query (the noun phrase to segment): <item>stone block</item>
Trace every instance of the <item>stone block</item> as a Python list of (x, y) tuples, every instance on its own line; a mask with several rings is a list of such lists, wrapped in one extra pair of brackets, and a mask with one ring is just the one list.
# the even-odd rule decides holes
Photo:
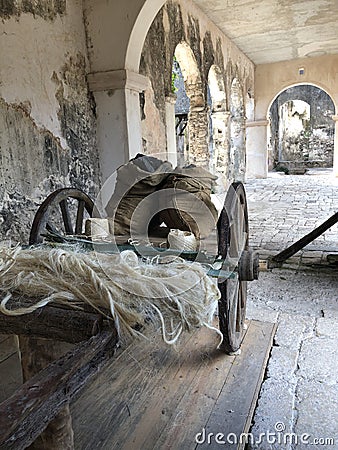
[[(299, 437), (305, 434), (309, 435), (309, 445), (299, 443), (296, 448), (300, 450), (307, 450), (310, 448), (333, 449), (337, 448), (338, 440), (338, 385), (333, 385), (329, 386), (317, 381), (301, 380), (297, 388), (297, 399), (296, 406), (298, 413), (297, 420), (294, 431)], [(327, 439), (329, 438), (334, 439), (335, 445), (329, 443), (315, 446), (314, 439)]]
[(285, 314), (281, 314), (279, 323), (277, 331), (274, 339), (275, 345), (282, 347), (286, 347), (292, 350), (298, 350), (300, 346), (305, 331), (309, 325), (312, 326), (314, 325), (314, 321), (310, 318), (297, 315)]
[[(325, 318), (319, 318), (317, 319), (316, 328), (316, 332), (317, 336), (327, 336), (333, 338), (337, 338), (338, 336), (338, 315), (336, 319), (324, 317)], [(338, 347), (338, 343), (337, 341), (337, 345)]]
[(301, 349), (298, 363), (299, 369), (297, 375), (304, 378), (304, 379), (316, 381), (330, 385), (338, 384), (338, 350), (337, 339), (325, 336), (320, 336), (318, 337), (314, 337), (304, 341)]
[[(292, 432), (294, 416), (294, 400), (296, 384), (296, 379), (287, 380), (279, 380), (267, 379), (263, 384), (257, 406), (253, 421), (253, 425), (250, 431), (257, 439), (261, 433), (276, 432), (276, 427), (282, 426), (285, 433)], [(280, 443), (270, 444), (264, 441), (259, 444), (253, 444), (248, 447), (251, 449), (266, 449), (281, 450)], [(288, 446), (282, 449), (287, 450)]]
[(276, 346), (272, 348), (268, 365), (267, 376), (276, 380), (289, 380), (293, 378), (297, 367), (298, 351), (294, 349), (292, 350), (287, 347), (276, 347)]

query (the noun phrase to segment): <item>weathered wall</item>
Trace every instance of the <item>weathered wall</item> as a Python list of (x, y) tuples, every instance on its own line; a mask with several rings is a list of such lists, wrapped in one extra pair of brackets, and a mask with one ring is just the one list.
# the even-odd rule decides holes
[[(255, 119), (259, 120), (267, 118), (268, 110), (270, 105), (276, 96), (285, 89), (293, 85), (300, 84), (313, 84), (324, 90), (329, 94), (333, 101), (336, 109), (335, 113), (337, 113), (338, 103), (338, 74), (337, 70), (338, 60), (338, 55), (328, 55), (319, 57), (306, 58), (269, 64), (257, 65), (255, 72)], [(299, 73), (300, 68), (304, 69), (304, 74)]]
[(96, 146), (96, 125), (95, 104), (88, 90), (86, 77), (87, 70), (86, 44), (82, 13), (82, 2), (78, 0), (29, 0), (23, 1), (8, 0), (0, 3), (0, 14), (2, 21), (0, 28), (2, 43), (0, 50), (1, 65), (0, 70), (0, 150), (1, 166), (0, 189), (0, 239), (7, 238), (27, 242), (33, 216), (39, 204), (51, 192), (59, 187), (72, 186), (82, 189), (93, 196), (99, 189), (99, 170)]
[(335, 175), (338, 176), (338, 118), (337, 114), (338, 102), (338, 55), (325, 55), (325, 56), (297, 59), (275, 63), (258, 65), (255, 70), (255, 118), (251, 125), (251, 146), (249, 154), (249, 177), (266, 177), (268, 168), (267, 131), (268, 124), (267, 120), (270, 105), (279, 93), (293, 85), (302, 84), (312, 84), (324, 90), (329, 94), (332, 99), (335, 106), (335, 116), (332, 117), (335, 123), (334, 168)]
[[(282, 160), (303, 161), (309, 167), (313, 166), (332, 167), (333, 161), (334, 135), (334, 121), (331, 119), (334, 114), (334, 105), (331, 99), (323, 90), (311, 85), (298, 85), (285, 90), (277, 97), (271, 106), (270, 111), (271, 135), (271, 158), (272, 166), (275, 166), (278, 161)], [(294, 100), (300, 100), (306, 103), (309, 108), (309, 117), (305, 120), (298, 116), (298, 112), (290, 109), (291, 103), (288, 103), (289, 113), (291, 124), (284, 126), (281, 122), (280, 111), (281, 105)], [(299, 128), (297, 133), (292, 128), (292, 124), (299, 120)], [(291, 129), (284, 129), (291, 126)], [(284, 128), (282, 137), (282, 128)]]
[[(207, 91), (209, 70), (213, 64), (218, 67), (223, 77), (226, 94), (226, 104), (230, 104), (231, 83), (235, 77), (239, 79), (243, 92), (244, 99), (248, 91), (254, 92), (254, 66), (248, 59), (190, 0), (182, 1), (168, 1), (158, 14), (150, 28), (143, 49), (140, 66), (140, 73), (150, 78), (151, 86), (145, 93), (145, 116), (143, 116), (142, 124), (144, 148), (149, 153), (155, 153), (166, 148), (165, 107), (166, 98), (171, 94), (173, 56), (177, 45), (183, 42), (189, 46), (193, 53), (199, 74), (196, 83), (195, 92), (202, 88), (202, 95), (203, 103), (197, 107), (197, 102), (187, 90), (191, 105), (191, 114), (198, 114), (203, 118), (200, 124), (195, 123), (195, 128), (190, 131), (200, 136), (204, 133), (197, 146), (201, 143), (203, 138), (205, 142), (203, 151), (208, 154)], [(239, 168), (235, 168), (234, 179), (237, 173)], [(200, 152), (200, 148), (198, 148), (196, 152)], [(200, 81), (201, 87), (197, 86)]]

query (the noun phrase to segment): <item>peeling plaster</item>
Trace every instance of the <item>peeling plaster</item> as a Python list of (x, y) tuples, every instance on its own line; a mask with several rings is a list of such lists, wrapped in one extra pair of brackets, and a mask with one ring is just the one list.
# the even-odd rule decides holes
[(71, 57), (63, 66), (61, 72), (61, 80), (57, 78), (57, 82), (59, 87), (56, 93), (56, 97), (60, 106), (58, 113), (58, 117), (60, 121), (62, 135), (66, 141), (71, 151), (72, 159), (74, 163), (71, 169), (71, 180), (74, 187), (82, 188), (84, 185), (89, 189), (89, 193), (95, 190), (95, 179), (97, 183), (99, 170), (98, 156), (96, 152), (96, 115), (94, 98), (87, 88), (86, 73), (86, 63), (84, 57), (79, 53), (75, 57)]
[(1, 163), (0, 192), (0, 217), (2, 221), (0, 232), (0, 239), (9, 238), (20, 241), (27, 242), (34, 213), (36, 212), (38, 205), (46, 197), (46, 193), (69, 184), (69, 169), (71, 161), (70, 152), (62, 148), (59, 140), (52, 135), (48, 130), (38, 127), (32, 119), (20, 105), (9, 105), (0, 99), (0, 128), (2, 132), (0, 138), (0, 159)]
[(4, 19), (8, 19), (13, 16), (18, 17), (22, 14), (26, 13), (31, 14), (35, 17), (40, 17), (45, 20), (52, 21), (58, 16), (65, 14), (66, 8), (66, 0), (0, 0), (0, 16)]
[(30, 115), (30, 103), (8, 104), (2, 99), (0, 105), (0, 128), (2, 132), (0, 138), (1, 174), (0, 185), (0, 210), (1, 224), (0, 239), (10, 237), (19, 241), (27, 242), (32, 221), (38, 206), (51, 192), (58, 188), (70, 186), (82, 189), (93, 197), (98, 191), (100, 184), (98, 156), (96, 152), (96, 124), (95, 105), (92, 97), (87, 88), (84, 56), (78, 54), (67, 61), (62, 68), (60, 76), (53, 74), (53, 80), (58, 86), (56, 95), (59, 106), (58, 116), (61, 126), (62, 135), (67, 144), (65, 149), (61, 144), (61, 140), (44, 127), (39, 127)]

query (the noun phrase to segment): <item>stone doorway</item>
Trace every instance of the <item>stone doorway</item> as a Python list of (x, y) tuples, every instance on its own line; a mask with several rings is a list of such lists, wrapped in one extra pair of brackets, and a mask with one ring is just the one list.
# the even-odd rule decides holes
[(333, 167), (334, 142), (334, 122), (331, 118), (334, 114), (334, 105), (332, 100), (326, 92), (316, 86), (304, 84), (288, 88), (278, 95), (270, 107), (269, 169), (274, 169), (288, 173), (293, 172), (301, 173), (312, 167)]

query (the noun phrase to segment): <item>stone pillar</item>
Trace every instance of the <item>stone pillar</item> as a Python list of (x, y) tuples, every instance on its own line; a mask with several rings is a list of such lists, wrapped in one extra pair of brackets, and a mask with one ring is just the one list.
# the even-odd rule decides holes
[(166, 97), (165, 107), (166, 119), (166, 131), (167, 153), (167, 159), (172, 163), (173, 167), (177, 167), (177, 156), (176, 139), (175, 116), (175, 111), (176, 95), (172, 94)]
[(124, 69), (118, 70), (92, 73), (88, 75), (89, 86), (95, 97), (97, 109), (97, 133), (102, 179), (103, 184), (115, 170), (122, 164), (127, 162), (138, 153), (142, 152), (142, 142), (140, 108), (139, 93), (145, 90), (149, 84), (149, 79), (139, 74)]
[(209, 148), (208, 135), (209, 137), (208, 115), (207, 110), (194, 109), (190, 111), (188, 120), (189, 140), (189, 162), (205, 168), (205, 169), (209, 170), (209, 161), (210, 157), (209, 152)]
[(228, 170), (229, 160), (229, 119), (230, 113), (225, 111), (216, 111), (211, 114), (213, 137), (213, 142), (214, 156), (213, 167), (215, 167), (216, 171), (226, 175)]
[(244, 182), (245, 177), (246, 163), (246, 140), (245, 125), (246, 121), (244, 116), (239, 116), (237, 117), (231, 117), (230, 124), (230, 148), (229, 167), (228, 178), (231, 180)]
[(246, 121), (246, 150), (247, 154), (246, 163), (246, 178), (266, 178), (268, 173), (268, 156), (267, 133), (267, 128), (269, 124), (269, 120), (259, 120), (255, 121)]
[(335, 115), (331, 118), (335, 121), (335, 125), (334, 144), (333, 165), (333, 173), (335, 177), (338, 177), (338, 115)]

